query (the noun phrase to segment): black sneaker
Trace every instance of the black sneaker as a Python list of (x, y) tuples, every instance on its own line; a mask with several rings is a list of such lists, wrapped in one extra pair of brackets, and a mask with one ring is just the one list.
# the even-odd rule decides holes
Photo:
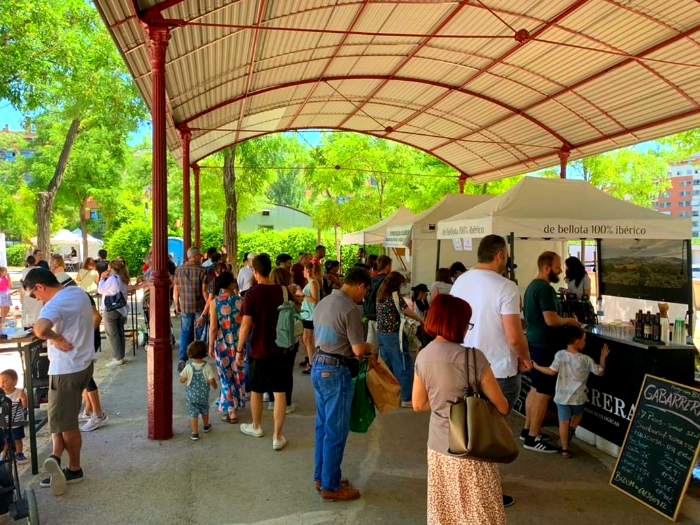
[(73, 484), (78, 483), (83, 481), (84, 477), (83, 470), (81, 469), (74, 471), (70, 470), (66, 468), (62, 470), (66, 479), (67, 484)]
[[(520, 434), (519, 439), (524, 442), (529, 435), (529, 429), (523, 429)], [(549, 441), (551, 440), (551, 436), (546, 434), (540, 433), (540, 437), (542, 440)]]
[(503, 497), (503, 503), (505, 508), (512, 506), (515, 502), (514, 498), (510, 496), (504, 494)]
[(178, 373), (182, 372), (186, 365), (186, 361), (182, 360), (181, 359), (178, 363), (178, 368), (177, 366), (178, 372)]
[(199, 434), (197, 433), (191, 433), (190, 435), (190, 439), (194, 441), (200, 440), (199, 439)]
[(203, 432), (206, 433), (210, 432), (213, 428), (212, 424), (208, 424), (203, 426)]
[(553, 454), (559, 452), (558, 448), (543, 440), (541, 436), (534, 437), (528, 436), (525, 440), (524, 448), (533, 451), (542, 453)]

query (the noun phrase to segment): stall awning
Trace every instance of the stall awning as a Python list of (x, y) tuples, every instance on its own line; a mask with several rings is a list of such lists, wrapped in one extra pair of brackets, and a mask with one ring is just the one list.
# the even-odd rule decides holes
[(145, 23), (168, 23), (171, 28), (166, 60), (167, 146), (178, 161), (183, 157), (179, 130), (192, 130), (190, 162), (196, 162), (229, 145), (269, 133), (314, 128), (356, 131), (401, 142), (428, 152), (479, 183), (557, 165), (568, 151), (571, 160), (700, 126), (700, 3), (692, 0), (546, 0), (339, 0), (94, 0), (146, 103), (151, 105), (152, 69)]
[(586, 181), (525, 177), (507, 192), (469, 210), (438, 223), (438, 239), (465, 238), (479, 238), (489, 234), (507, 235), (512, 232), (518, 237), (524, 238), (589, 239), (604, 238), (655, 239), (689, 239), (691, 235), (691, 220), (667, 215), (617, 199), (596, 188)]
[(360, 245), (381, 244), (385, 244), (385, 237), (387, 230), (393, 226), (409, 224), (416, 215), (405, 207), (401, 207), (391, 215), (382, 221), (360, 231), (343, 235), (341, 244), (345, 245), (356, 244)]
[(412, 226), (412, 237), (414, 240), (421, 239), (426, 239), (431, 240), (436, 239), (437, 229), (437, 225), (440, 220), (446, 219), (490, 200), (495, 196), (491, 195), (476, 195), (448, 194), (435, 205), (416, 216)]

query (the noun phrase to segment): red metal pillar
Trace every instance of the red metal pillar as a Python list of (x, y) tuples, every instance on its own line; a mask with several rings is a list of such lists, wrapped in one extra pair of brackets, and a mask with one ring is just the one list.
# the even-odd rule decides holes
[(570, 155), (570, 151), (564, 148), (559, 151), (560, 165), (560, 179), (566, 179), (567, 164)]
[(459, 192), (460, 194), (464, 194), (466, 179), (467, 181), (467, 174), (463, 173), (461, 173), (459, 179)]
[(191, 202), (190, 175), (189, 171), (190, 167), (190, 147), (191, 133), (186, 125), (178, 128), (180, 132), (183, 155), (182, 159), (183, 169), (183, 259), (187, 261), (187, 252), (191, 245), (192, 236), (191, 225)]
[(201, 241), (200, 218), (200, 195), (199, 184), (200, 168), (196, 162), (192, 166), (194, 177), (194, 231), (195, 245), (201, 249)]
[(152, 226), (152, 255), (150, 333), (147, 357), (148, 439), (163, 440), (173, 437), (172, 400), (172, 347), (171, 343), (169, 293), (171, 281), (168, 269), (167, 236), (167, 190), (165, 60), (167, 47), (170, 36), (169, 29), (164, 22), (157, 21), (146, 24), (150, 45), (152, 76)]

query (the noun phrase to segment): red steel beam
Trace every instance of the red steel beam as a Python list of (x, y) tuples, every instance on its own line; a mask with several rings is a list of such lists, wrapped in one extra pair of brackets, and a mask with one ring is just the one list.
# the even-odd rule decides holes
[[(344, 34), (332, 54), (328, 59), (316, 82), (309, 91), (302, 104), (298, 108), (289, 124), (290, 128), (294, 123), (318, 87), (329, 68), (348, 38), (349, 34)], [(364, 0), (352, 20), (349, 26), (349, 31), (352, 31), (366, 8), (370, 0)]]
[(267, 0), (260, 0), (260, 4), (256, 20), (256, 28), (253, 33), (253, 40), (251, 45), (250, 64), (244, 92), (244, 96), (242, 100), (237, 125), (237, 130), (235, 136), (234, 143), (237, 143), (244, 116), (247, 103), (247, 97), (252, 81), (254, 71), (258, 40), (259, 40), (259, 28), (262, 21)]
[[(463, 88), (468, 85), (497, 65), (505, 61), (507, 58), (527, 44), (530, 39), (538, 37), (547, 30), (590, 1), (591, 0), (578, 0), (547, 21), (530, 35), (529, 38), (518, 42), (507, 51), (471, 76), (459, 86)], [(399, 129), (422, 114), (428, 109), (438, 104), (452, 94), (451, 90), (435, 98), (430, 102), (421, 110), (414, 113), (395, 126), (394, 130)], [(568, 141), (562, 140), (563, 144), (568, 144)]]
[(445, 16), (441, 22), (417, 45), (413, 48), (411, 52), (403, 58), (395, 68), (391, 72), (386, 79), (382, 82), (366, 97), (364, 101), (341, 122), (339, 126), (344, 126), (348, 121), (364, 108), (364, 106), (376, 96), (378, 92), (386, 86), (388, 82), (394, 78), (406, 64), (438, 34), (449, 23), (468, 5), (471, 0), (462, 0), (449, 14)]
[[(672, 37), (666, 40), (656, 44), (632, 57), (623, 60), (614, 64), (564, 88), (557, 92), (532, 103), (521, 110), (522, 112), (526, 112), (546, 102), (578, 88), (609, 73), (634, 62), (638, 59), (662, 49), (678, 41), (688, 37), (700, 29), (700, 24), (696, 24), (687, 30)], [(454, 139), (459, 141), (483, 130), (501, 123), (509, 119), (513, 115), (506, 115), (476, 130), (470, 131)], [(434, 151), (450, 143), (446, 142), (430, 149)], [(623, 127), (623, 132), (627, 132)]]
[[(655, 121), (625, 129), (614, 133), (588, 140), (572, 146), (572, 150), (584, 148), (591, 145), (608, 140), (612, 140), (628, 134), (632, 135), (641, 131), (657, 126), (659, 126), (685, 118), (700, 115), (700, 108), (697, 108), (672, 115)], [(504, 170), (518, 166), (523, 164), (523, 162), (517, 162), (503, 166), (499, 166), (498, 170)], [(552, 155), (552, 153), (548, 153), (538, 155), (528, 160), (537, 161)], [(486, 170), (469, 175), (473, 177), (491, 173), (494, 170)], [(435, 155), (431, 150), (430, 154)], [(652, 141), (652, 138), (647, 139)]]
[[(286, 128), (278, 130), (268, 131), (262, 132), (255, 136), (244, 139), (241, 142), (255, 138), (261, 137), (277, 133), (296, 131), (327, 129), (340, 132), (349, 132), (372, 136), (378, 138), (385, 138), (378, 134), (356, 129), (335, 127), (331, 128), (322, 128), (307, 126), (298, 126), (294, 128)], [(388, 140), (411, 147), (428, 154), (461, 173), (463, 170), (445, 158), (430, 152), (425, 149), (405, 141), (393, 138), (387, 138)], [(222, 150), (234, 144), (235, 143), (229, 143), (210, 152), (206, 156), (195, 159), (197, 162)]]
[[(448, 84), (425, 79), (394, 76), (392, 80), (396, 81), (422, 84), (452, 90), (484, 100), (507, 110), (513, 114), (524, 118), (546, 131), (560, 142), (567, 144), (563, 137), (543, 123), (531, 116), (501, 101), (480, 93), (461, 88)], [(183, 124), (189, 124), (207, 114), (244, 99), (260, 95), (280, 89), (284, 89), (317, 82), (317, 79), (313, 78), (267, 87), (249, 94), (242, 94), (197, 113), (181, 122)], [(327, 77), (322, 80), (328, 82), (348, 80), (385, 80), (390, 77), (384, 75), (350, 75), (346, 76)]]

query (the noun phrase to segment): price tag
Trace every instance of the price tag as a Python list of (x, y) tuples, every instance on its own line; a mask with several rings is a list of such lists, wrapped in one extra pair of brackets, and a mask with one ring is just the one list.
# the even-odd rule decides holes
[(466, 238), (462, 239), (463, 243), (464, 251), (472, 251), (472, 238)]
[(464, 249), (461, 238), (454, 238), (452, 239), (453, 241), (454, 249), (457, 251), (463, 251)]

